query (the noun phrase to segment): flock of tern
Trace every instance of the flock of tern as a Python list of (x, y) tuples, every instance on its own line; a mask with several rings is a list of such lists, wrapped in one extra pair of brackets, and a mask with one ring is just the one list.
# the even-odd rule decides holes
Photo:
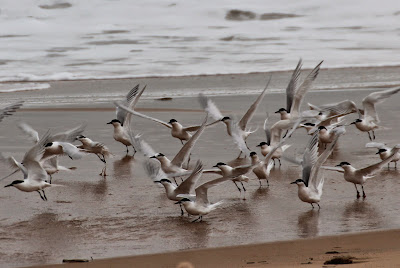
[[(116, 118), (107, 123), (114, 126), (113, 138), (125, 146), (127, 155), (131, 146), (134, 154), (138, 153), (144, 156), (143, 166), (147, 174), (155, 182), (164, 186), (167, 198), (180, 205), (182, 216), (185, 209), (188, 214), (198, 216), (194, 221), (201, 221), (203, 216), (217, 208), (223, 201), (211, 204), (208, 199), (208, 189), (232, 180), (240, 193), (247, 191), (243, 182), (248, 182), (251, 176), (257, 178), (261, 188), (263, 179), (269, 187), (268, 179), (272, 168), (283, 159), (302, 166), (300, 178), (291, 182), (298, 185), (298, 196), (301, 201), (320, 207), (319, 203), (321, 199), (324, 183), (324, 170), (342, 172), (344, 179), (356, 186), (357, 198), (361, 196), (357, 185), (361, 186), (363, 199), (365, 197), (364, 184), (366, 180), (374, 176), (385, 166), (393, 162), (395, 169), (400, 158), (400, 144), (390, 147), (383, 143), (376, 142), (375, 130), (380, 128), (380, 121), (374, 106), (400, 91), (399, 87), (371, 93), (362, 100), (362, 110), (354, 102), (347, 99), (337, 103), (318, 105), (308, 104), (310, 109), (301, 111), (304, 97), (319, 73), (321, 62), (300, 82), (302, 62), (300, 58), (286, 89), (286, 107), (278, 109), (276, 113), (280, 114), (280, 119), (269, 127), (270, 120), (268, 113), (264, 123), (265, 140), (259, 143), (260, 154), (248, 147), (247, 140), (256, 130), (249, 129), (248, 125), (267, 92), (271, 77), (258, 97), (238, 121), (234, 115), (223, 115), (213, 100), (204, 94), (199, 95), (198, 100), (206, 115), (201, 124), (190, 126), (183, 126), (175, 119), (166, 122), (138, 112), (135, 108), (146, 87), (142, 88), (138, 85), (131, 89), (124, 100), (115, 102), (116, 107)], [(8, 165), (14, 171), (0, 181), (21, 170), (24, 179), (15, 180), (4, 187), (14, 187), (23, 192), (38, 192), (41, 198), (46, 201), (45, 188), (59, 186), (52, 183), (52, 175), (60, 171), (74, 169), (61, 166), (58, 162), (60, 157), (67, 156), (73, 159), (80, 159), (88, 154), (94, 154), (105, 164), (100, 175), (107, 176), (106, 170), (107, 160), (112, 155), (110, 151), (103, 143), (95, 141), (83, 135), (86, 125), (81, 125), (61, 133), (53, 134), (48, 131), (40, 137), (37, 131), (24, 122), (19, 122), (18, 126), (34, 144), (19, 162), (12, 156), (0, 155), (0, 160)], [(238, 158), (247, 164), (235, 165), (231, 166), (223, 162), (219, 162), (209, 169), (205, 169), (201, 160), (197, 160), (196, 164), (190, 169), (191, 151), (204, 131), (219, 123), (225, 124), (227, 133), (240, 151)], [(361, 132), (367, 132), (370, 142), (365, 146), (377, 148), (381, 161), (358, 170), (345, 160), (334, 167), (323, 165), (337, 145), (339, 139), (352, 124)], [(145, 141), (137, 127), (130, 124), (132, 115), (152, 121), (169, 129), (172, 137), (179, 139), (183, 145), (171, 161), (164, 153), (157, 152)], [(310, 138), (305, 147), (301, 157), (291, 156), (285, 153), (292, 134), (299, 129), (305, 129)], [(13, 115), (24, 103), (17, 102), (0, 110), (0, 122), (7, 116)], [(217, 179), (213, 179), (201, 184), (197, 183), (204, 173), (219, 175)], [(347, 115), (356, 113), (359, 117), (348, 124)], [(72, 143), (81, 142), (78, 146)], [(178, 185), (177, 178), (182, 180)]]

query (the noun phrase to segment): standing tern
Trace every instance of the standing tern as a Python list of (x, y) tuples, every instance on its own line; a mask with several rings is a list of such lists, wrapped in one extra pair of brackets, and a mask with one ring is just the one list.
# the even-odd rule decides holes
[(313, 203), (316, 203), (320, 209), (319, 203), (321, 199), (323, 186), (324, 182), (324, 175), (321, 169), (322, 164), (324, 163), (332, 152), (337, 141), (339, 137), (344, 132), (336, 132), (335, 138), (331, 143), (328, 149), (323, 152), (319, 157), (318, 154), (318, 132), (315, 132), (308, 143), (305, 151), (303, 155), (302, 168), (302, 178), (295, 181), (290, 184), (298, 184), (298, 196), (301, 201), (309, 203), (314, 208)]
[(47, 198), (44, 189), (55, 185), (47, 182), (48, 177), (47, 173), (39, 161), (40, 161), (41, 157), (45, 150), (45, 145), (48, 143), (50, 135), (48, 131), (25, 155), (23, 159), (22, 164), (16, 161), (14, 157), (9, 157), (6, 159), (8, 163), (19, 168), (23, 172), (24, 176), (24, 180), (15, 180), (11, 183), (4, 187), (14, 187), (21, 191), (27, 192), (31, 192), (36, 191), (38, 192), (42, 200), (47, 201)]
[[(373, 142), (369, 142), (371, 143), (367, 143), (366, 146), (368, 148), (377, 148), (379, 149), (377, 153), (375, 153), (380, 155), (381, 160), (384, 160), (392, 155), (396, 148), (391, 148), (387, 146), (383, 143)], [(388, 163), (388, 170), (390, 167), (390, 163), (394, 161), (395, 169), (397, 169), (397, 161), (399, 161), (400, 159), (400, 152), (397, 152), (391, 162)]]
[(371, 178), (376, 176), (376, 175), (385, 165), (393, 160), (400, 149), (400, 144), (395, 146), (392, 155), (382, 161), (377, 163), (361, 169), (357, 169), (352, 166), (349, 162), (342, 162), (335, 167), (331, 167), (328, 169), (332, 170), (337, 171), (344, 174), (344, 179), (349, 182), (354, 184), (357, 192), (357, 198), (359, 198), (360, 194), (357, 188), (357, 184), (361, 185), (363, 193), (363, 198), (367, 197), (366, 196), (363, 186), (367, 179)]
[(269, 186), (269, 183), (268, 178), (270, 174), (270, 172), (274, 164), (274, 162), (273, 161), (269, 161), (267, 165), (265, 162), (266, 161), (261, 161), (258, 156), (256, 152), (251, 152), (250, 154), (251, 160), (252, 162), (250, 163), (254, 166), (255, 166), (252, 171), (257, 177), (259, 181), (260, 187), (262, 186), (261, 181), (262, 180), (266, 180), (267, 182), (267, 186)]
[[(200, 160), (198, 160), (190, 176), (186, 179), (178, 186), (174, 184), (169, 180), (167, 175), (162, 171), (158, 165), (151, 161), (147, 161), (144, 163), (144, 167), (149, 177), (151, 177), (155, 183), (159, 183), (163, 185), (165, 189), (167, 198), (173, 201), (179, 201), (183, 199), (183, 194), (187, 198), (191, 198), (196, 197), (192, 193), (194, 190), (196, 182), (198, 181), (202, 174), (203, 166)], [(185, 214), (184, 213), (180, 204), (181, 208), (181, 215)]]
[(24, 101), (19, 101), (0, 109), (0, 122), (6, 117), (12, 115), (14, 113), (23, 105)]
[(359, 110), (359, 118), (352, 122), (360, 131), (368, 133), (369, 138), (371, 141), (375, 139), (375, 135), (374, 130), (380, 127), (378, 124), (380, 121), (377, 113), (375, 107), (375, 105), (382, 102), (391, 96), (399, 92), (400, 91), (400, 87), (396, 87), (394, 88), (385, 90), (371, 93), (362, 100), (362, 104), (364, 109), (364, 113), (363, 116)]
[[(129, 133), (131, 121), (131, 114), (126, 112), (125, 110), (117, 106), (116, 111), (116, 118), (106, 124), (112, 124), (114, 128), (114, 132), (113, 136), (115, 140), (121, 143), (126, 146), (126, 152), (128, 155), (129, 151), (128, 146), (132, 146), (134, 151), (133, 156), (136, 152), (136, 149), (131, 143), (129, 136)], [(141, 96), (146, 88), (146, 86), (139, 90), (139, 84), (133, 88), (129, 91), (125, 99), (122, 104), (132, 109), (135, 107)]]

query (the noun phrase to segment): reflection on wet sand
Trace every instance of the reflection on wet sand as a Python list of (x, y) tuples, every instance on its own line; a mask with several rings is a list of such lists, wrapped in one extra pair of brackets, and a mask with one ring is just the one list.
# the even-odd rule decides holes
[(263, 186), (252, 192), (250, 199), (256, 201), (264, 200), (268, 199), (269, 187), (265, 186)]
[(132, 165), (134, 162), (134, 157), (130, 155), (126, 155), (119, 159), (114, 161), (113, 164), (114, 177), (117, 179), (125, 177), (130, 178), (133, 176), (132, 171)]
[(308, 211), (300, 214), (299, 213), (298, 220), (298, 236), (304, 238), (316, 237), (319, 233), (320, 214), (320, 210), (312, 209)]
[(342, 224), (343, 228), (342, 232), (352, 231), (353, 225), (356, 224), (359, 230), (360, 225), (362, 229), (369, 230), (376, 229), (380, 227), (382, 223), (380, 214), (374, 205), (371, 204), (367, 201), (362, 199), (358, 199), (346, 204), (343, 213), (343, 217)]

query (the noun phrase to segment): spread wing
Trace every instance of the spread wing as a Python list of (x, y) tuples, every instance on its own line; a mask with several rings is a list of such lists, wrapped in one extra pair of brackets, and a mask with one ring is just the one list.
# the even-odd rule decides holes
[(24, 101), (19, 101), (5, 107), (1, 109), (0, 110), (0, 122), (6, 117), (12, 115), (14, 113), (23, 105)]
[(120, 108), (126, 111), (127, 112), (145, 119), (148, 119), (158, 123), (167, 127), (171, 129), (173, 127), (168, 123), (163, 121), (149, 116), (143, 114), (129, 108), (122, 104), (118, 102), (114, 102), (115, 105)]
[(292, 106), (295, 93), (298, 86), (299, 78), (301, 71), (302, 63), (302, 59), (300, 58), (298, 63), (293, 73), (288, 85), (286, 89), (287, 106), (286, 110), (290, 113)]
[(322, 60), (310, 73), (305, 79), (296, 91), (292, 105), (290, 112), (293, 118), (299, 116), (300, 112), (300, 107), (305, 95), (310, 88), (312, 84), (312, 83), (316, 78), (318, 75), (320, 68), (320, 67), (323, 62)]
[(198, 97), (198, 100), (201, 106), (208, 114), (211, 117), (215, 120), (219, 121), (224, 117), (218, 108), (213, 101), (203, 94), (201, 92)]
[(370, 142), (368, 143), (367, 143), (365, 147), (368, 148), (373, 148), (384, 149), (389, 150), (391, 149), (384, 144), (385, 143), (374, 142)]
[(202, 174), (203, 166), (201, 161), (199, 160), (198, 160), (192, 172), (189, 177), (182, 182), (175, 190), (175, 193), (178, 194), (188, 194), (193, 190), (196, 183), (200, 178)]
[[(131, 101), (134, 99), (139, 89), (139, 84), (138, 84), (130, 90), (123, 101), (121, 102), (126, 106), (130, 106)], [(117, 107), (116, 110), (116, 117), (120, 122), (124, 122), (127, 114), (127, 112)]]
[(375, 104), (380, 103), (394, 94), (398, 93), (400, 91), (400, 87), (390, 89), (386, 90), (377, 92), (373, 92), (363, 99), (362, 103), (364, 108), (364, 117), (368, 120), (372, 120), (379, 123), (379, 119), (375, 109)]
[(268, 126), (269, 115), (267, 112), (267, 116), (264, 122), (263, 128), (266, 136), (266, 141), (267, 145), (271, 145), (271, 131), (269, 127)]
[[(137, 92), (136, 97), (135, 95), (132, 101), (131, 99), (127, 106), (129, 108), (133, 110), (135, 110), (134, 109), (140, 98), (147, 86), (146, 84), (142, 89)], [(130, 127), (130, 123), (132, 115), (131, 113), (128, 113), (125, 111), (117, 107), (117, 109), (121, 110), (127, 113), (125, 117), (124, 121), (121, 121), (119, 122), (123, 122), (123, 126), (129, 129)]]
[(202, 133), (204, 132), (206, 122), (207, 122), (208, 115), (207, 115), (202, 124), (194, 135), (189, 139), (172, 160), (171, 163), (177, 166), (181, 167), (182, 165), (186, 160), (191, 152), (192, 149)]
[(24, 134), (28, 136), (29, 139), (36, 143), (40, 140), (38, 132), (31, 127), (31, 126), (24, 122), (19, 122), (17, 125)]
[(196, 202), (201, 203), (199, 204), (204, 203), (202, 204), (207, 205), (209, 204), (208, 195), (207, 193), (209, 188), (216, 186), (224, 182), (232, 179), (232, 177), (220, 177), (220, 178), (213, 180), (210, 181), (203, 184), (196, 188), (195, 192), (196, 194)]
[(32, 147), (25, 155), (22, 162), (27, 171), (27, 179), (30, 180), (42, 181), (47, 179), (47, 173), (39, 162), (42, 155), (45, 149), (45, 145), (50, 142), (49, 141), (51, 137), (49, 131), (39, 140), (39, 142)]
[(156, 155), (156, 153), (152, 147), (146, 142), (142, 139), (140, 135), (134, 135), (131, 130), (129, 133), (131, 142), (137, 150), (141, 152), (144, 156), (149, 157)]
[(263, 99), (266, 93), (272, 76), (271, 75), (267, 83), (267, 84), (264, 89), (255, 101), (241, 119), (238, 124), (240, 128), (244, 131), (245, 130), (248, 123), (250, 121), (254, 114), (257, 108)]
[(302, 179), (307, 187), (309, 186), (310, 177), (312, 169), (316, 162), (318, 157), (318, 132), (315, 132), (309, 141), (303, 155), (302, 166)]
[(394, 148), (392, 153), (391, 156), (382, 161), (367, 167), (357, 170), (356, 171), (357, 175), (366, 176), (371, 176), (375, 174), (379, 171), (388, 163), (392, 161), (396, 154), (399, 150), (399, 148)]
[(86, 124), (82, 124), (80, 125), (67, 131), (58, 133), (49, 137), (49, 142), (55, 142), (53, 141), (62, 142), (67, 142), (71, 143), (75, 141), (77, 136), (82, 135), (82, 134), (86, 127)]
[(143, 164), (144, 170), (145, 168), (146, 173), (154, 182), (156, 181), (160, 181), (161, 179), (168, 178), (168, 177), (162, 170), (158, 161), (153, 161), (149, 159), (146, 159)]
[(70, 143), (64, 142), (59, 142), (59, 143), (62, 147), (65, 154), (67, 154), (70, 158), (74, 160), (79, 159), (81, 159), (84, 155), (81, 150), (74, 145)]

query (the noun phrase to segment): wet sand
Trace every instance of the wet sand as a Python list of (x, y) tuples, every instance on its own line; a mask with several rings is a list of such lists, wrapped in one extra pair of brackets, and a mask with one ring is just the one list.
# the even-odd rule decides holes
[[(97, 88), (114, 92), (113, 83), (122, 83), (124, 87), (115, 87), (115, 97), (123, 95), (136, 80), (123, 81), (81, 81), (52, 83), (53, 89), (39, 91), (1, 94), (3, 98), (14, 99), (24, 98), (28, 101), (23, 109), (2, 122), (0, 136), (0, 152), (21, 159), (30, 145), (15, 125), (17, 120), (24, 120), (42, 132), (51, 127), (54, 133), (84, 122), (88, 123), (85, 135), (106, 144), (115, 155), (107, 164), (109, 177), (103, 178), (98, 175), (103, 166), (96, 156), (89, 156), (78, 162), (65, 158), (60, 161), (62, 165), (78, 167), (74, 172), (55, 174), (54, 183), (65, 185), (46, 190), (49, 202), (43, 202), (37, 193), (23, 193), (16, 189), (2, 188), (0, 195), (0, 265), (10, 267), (61, 263), (62, 259), (85, 258), (101, 259), (115, 257), (243, 245), (381, 230), (396, 229), (400, 227), (399, 206), (400, 183), (398, 171), (385, 169), (375, 178), (368, 181), (365, 186), (367, 198), (357, 200), (353, 184), (346, 183), (340, 173), (327, 172), (320, 211), (311, 209), (310, 205), (300, 201), (297, 196), (297, 186), (288, 183), (300, 177), (301, 169), (286, 162), (273, 169), (269, 187), (261, 186), (254, 177), (247, 185), (246, 200), (242, 200), (234, 184), (230, 182), (210, 190), (209, 195), (212, 202), (226, 200), (222, 206), (205, 217), (202, 223), (190, 223), (193, 217), (180, 217), (179, 208), (166, 198), (164, 189), (156, 185), (146, 177), (142, 168), (143, 156), (125, 156), (125, 147), (112, 139), (112, 126), (105, 124), (115, 117), (113, 105), (102, 100), (92, 100), (86, 96), (96, 95)], [(186, 125), (198, 124), (205, 117), (195, 97), (188, 97), (162, 101), (148, 98), (138, 103), (138, 109), (165, 121), (174, 118)], [(222, 124), (206, 130), (194, 149), (192, 160), (201, 159), (207, 168), (220, 161), (227, 162), (237, 156), (238, 152), (226, 132)], [(352, 125), (339, 142), (339, 148), (328, 160), (327, 165), (335, 165), (342, 161), (347, 161), (359, 168), (379, 161), (374, 149), (363, 148), (368, 141), (367, 134), (358, 132)], [(133, 118), (133, 125), (156, 150), (172, 159), (180, 147), (180, 142), (171, 137), (168, 129), (140, 118)], [(376, 132), (378, 141), (383, 141), (391, 145), (398, 143), (399, 123), (398, 105), (400, 95), (396, 95), (377, 107), (383, 125), (389, 129)], [(284, 93), (273, 93), (266, 96), (250, 125), (261, 128), (248, 139), (250, 149), (264, 139), (262, 127), (266, 111), (272, 115), (271, 122), (279, 119), (273, 112), (285, 104)], [(312, 91), (306, 97), (306, 102), (320, 104), (348, 99), (360, 104), (363, 97), (379, 88), (352, 88), (354, 89)], [(255, 99), (255, 95), (214, 96), (215, 103), (228, 114), (236, 114), (240, 116)], [(56, 95), (61, 99), (62, 90), (84, 96), (74, 104), (49, 103), (46, 98)], [(301, 129), (293, 135), (291, 152), (300, 151), (309, 138)], [(261, 88), (265, 81), (266, 74), (258, 76), (248, 75), (248, 83)], [(207, 77), (195, 78), (174, 79), (177, 87), (182, 87), (181, 82), (190, 89), (190, 82), (198, 79), (207, 81)], [(163, 78), (147, 78), (147, 84), (162, 84)], [(231, 77), (219, 78), (215, 86), (231, 82)], [(1, 183), (5, 185), (22, 175), (14, 175)], [(212, 77), (205, 87), (212, 87), (216, 77)], [(6, 167), (0, 165), (1, 175), (8, 173)], [(385, 77), (385, 69), (377, 68), (374, 73), (383, 72)], [(208, 175), (200, 180), (205, 181), (216, 176)], [(244, 74), (240, 79), (243, 84), (247, 78)], [(147, 87), (150, 95), (153, 88)], [(357, 115), (349, 115), (353, 120)]]

